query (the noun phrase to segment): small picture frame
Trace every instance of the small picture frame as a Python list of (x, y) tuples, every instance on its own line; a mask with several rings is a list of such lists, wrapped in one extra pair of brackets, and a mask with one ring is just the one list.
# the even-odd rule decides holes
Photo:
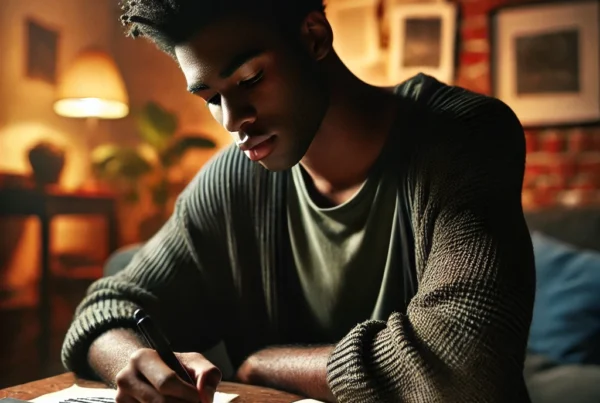
[(351, 69), (362, 69), (375, 65), (380, 59), (380, 36), (378, 20), (378, 0), (328, 0), (326, 4), (326, 13), (334, 34), (333, 46), (340, 57)]
[(387, 12), (389, 34), (388, 71), (388, 78), (394, 82), (401, 82), (419, 73), (423, 73), (432, 76), (445, 83), (452, 84), (455, 76), (458, 8), (456, 4), (448, 2), (436, 2), (432, 3), (404, 3), (392, 4)]
[(548, 1), (507, 6), (492, 10), (489, 23), (491, 48), (490, 61), (491, 81), (493, 95), (508, 104), (515, 112), (526, 128), (561, 127), (596, 123), (600, 122), (600, 68), (599, 23), (600, 9), (598, 0), (576, 0), (572, 1)]
[(25, 56), (26, 76), (32, 79), (37, 79), (50, 84), (55, 84), (57, 80), (57, 57), (59, 36), (57, 31), (51, 29), (31, 19), (25, 20), (26, 44), (26, 52)]

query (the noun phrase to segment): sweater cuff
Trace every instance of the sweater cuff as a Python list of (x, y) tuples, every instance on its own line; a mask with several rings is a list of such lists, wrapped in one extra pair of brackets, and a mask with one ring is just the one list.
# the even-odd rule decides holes
[(405, 380), (403, 375), (405, 363), (399, 361), (399, 351), (406, 349), (406, 344), (403, 340), (401, 327), (402, 321), (408, 318), (398, 313), (393, 313), (387, 323), (383, 321), (368, 321), (358, 325), (336, 346), (328, 362), (328, 383), (331, 390), (338, 402), (350, 402), (354, 401), (369, 402), (381, 401), (397, 395), (399, 390), (410, 385), (402, 385)]
[(111, 301), (102, 301), (89, 305), (78, 313), (67, 332), (62, 348), (61, 358), (64, 366), (67, 370), (76, 373), (77, 375), (93, 379), (97, 377), (88, 364), (88, 350), (93, 341), (100, 335), (109, 330), (117, 328), (125, 328), (136, 329), (135, 321), (132, 314), (139, 308), (136, 304), (126, 301), (113, 300)]
[(372, 394), (374, 390), (374, 384), (368, 373), (373, 365), (373, 357), (371, 353), (373, 343), (377, 338), (378, 333), (385, 329), (386, 323), (382, 321), (368, 321), (358, 325), (336, 345), (328, 361), (327, 370), (327, 381), (330, 389), (338, 402), (357, 401), (372, 401)]

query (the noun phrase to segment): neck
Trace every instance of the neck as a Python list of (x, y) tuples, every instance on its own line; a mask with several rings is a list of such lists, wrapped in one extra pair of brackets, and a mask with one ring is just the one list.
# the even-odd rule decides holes
[(311, 177), (317, 191), (327, 198), (335, 199), (336, 194), (347, 192), (361, 185), (366, 179), (371, 168), (380, 154), (396, 115), (397, 99), (389, 88), (378, 88), (363, 82), (351, 73), (335, 55), (335, 60), (329, 61), (327, 71), (330, 96), (330, 105), (319, 130), (305, 155), (300, 162)]

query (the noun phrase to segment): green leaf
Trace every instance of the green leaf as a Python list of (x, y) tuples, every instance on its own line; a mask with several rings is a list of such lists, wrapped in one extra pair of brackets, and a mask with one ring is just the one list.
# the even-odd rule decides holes
[(214, 141), (208, 138), (191, 135), (186, 135), (188, 136), (179, 137), (168, 147), (160, 154), (162, 164), (167, 167), (177, 163), (188, 149), (212, 149), (216, 147), (216, 145)]
[(107, 144), (96, 147), (91, 154), (91, 163), (93, 175), (99, 178), (111, 180), (111, 162), (117, 158), (122, 148), (123, 147), (111, 144)]
[(91, 155), (91, 159), (92, 163), (97, 164), (101, 164), (109, 159), (113, 158), (123, 147), (113, 144), (104, 144), (98, 146), (93, 149)]
[(96, 148), (92, 153), (92, 168), (93, 172), (97, 177), (109, 180), (116, 180), (120, 178), (124, 178), (132, 180), (136, 180), (152, 170), (152, 166), (133, 148), (110, 145), (103, 145)]
[(170, 112), (153, 102), (148, 102), (138, 115), (137, 121), (139, 133), (144, 140), (159, 151), (165, 149), (176, 132), (178, 122), (176, 115)]

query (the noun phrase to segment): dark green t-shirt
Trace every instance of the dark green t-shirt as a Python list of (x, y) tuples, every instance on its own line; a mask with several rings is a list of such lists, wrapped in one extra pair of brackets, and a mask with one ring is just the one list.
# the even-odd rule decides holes
[(307, 174), (301, 166), (292, 167), (292, 179), (288, 191), (288, 226), (293, 256), (302, 292), (308, 305), (309, 318), (321, 333), (334, 340), (342, 337), (356, 324), (369, 318), (380, 318), (381, 302), (388, 299), (384, 294), (390, 292), (398, 292), (397, 287), (385, 287), (385, 278), (394, 257), (393, 248), (397, 217), (397, 177), (382, 169), (375, 170), (352, 198), (340, 205), (330, 208), (319, 208), (311, 198), (307, 185)]

